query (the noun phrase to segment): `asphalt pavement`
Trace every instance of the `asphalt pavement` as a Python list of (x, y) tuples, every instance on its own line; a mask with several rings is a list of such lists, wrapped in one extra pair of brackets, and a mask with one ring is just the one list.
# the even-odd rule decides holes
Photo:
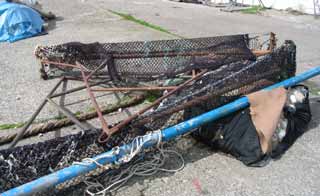
[[(15, 43), (0, 43), (0, 124), (22, 122), (27, 120), (56, 82), (56, 80), (42, 81), (38, 71), (39, 65), (32, 53), (37, 45), (49, 45), (75, 41), (87, 43), (94, 42), (109, 42), (164, 39), (171, 39), (176, 38), (174, 34), (189, 38), (196, 37), (222, 35), (240, 33), (266, 33), (271, 31), (276, 33), (280, 43), (287, 39), (292, 39), (297, 45), (298, 73), (320, 65), (320, 21), (306, 15), (297, 16), (284, 12), (268, 10), (259, 15), (251, 15), (239, 13), (230, 13), (222, 12), (215, 8), (201, 5), (173, 2), (165, 0), (136, 0), (132, 1), (118, 0), (91, 0), (57, 1), (41, 0), (44, 9), (52, 11), (60, 18), (56, 21), (50, 23), (48, 35), (41, 36), (19, 41)], [(319, 127), (320, 113), (320, 105), (317, 90), (312, 96), (312, 106), (313, 118), (308, 132), (302, 136), (282, 158), (262, 168), (248, 168), (238, 161), (228, 156), (214, 152), (189, 138), (184, 138), (178, 142), (187, 147), (178, 150), (184, 155), (186, 166), (183, 170), (173, 174), (159, 174), (152, 177), (142, 178), (135, 178), (116, 195), (124, 195), (133, 196), (140, 195), (149, 196), (153, 195), (184, 196), (210, 195), (215, 196), (225, 195), (230, 196), (246, 195), (269, 196), (273, 195), (290, 196), (320, 196), (320, 131)], [(122, 18), (111, 11), (129, 14), (167, 30), (173, 34), (166, 33)], [(90, 103), (85, 91), (68, 98), (67, 102), (71, 103), (76, 99), (84, 99), (82, 106), (75, 106), (70, 108), (75, 111), (89, 107)], [(39, 117), (44, 119), (57, 114), (53, 107), (48, 106)], [(114, 95), (105, 95), (98, 99), (102, 103), (110, 103), (114, 101)], [(312, 79), (312, 85), (320, 87), (320, 77)], [(115, 121), (120, 119), (114, 116)], [(76, 83), (69, 86), (79, 85)]]

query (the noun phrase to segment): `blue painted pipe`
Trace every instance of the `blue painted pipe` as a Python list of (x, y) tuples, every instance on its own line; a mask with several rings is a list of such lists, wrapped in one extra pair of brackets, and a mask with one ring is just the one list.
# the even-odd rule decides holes
[[(163, 141), (167, 141), (181, 135), (191, 131), (211, 121), (218, 119), (243, 108), (247, 107), (249, 104), (247, 96), (213, 110), (176, 125), (163, 130), (157, 133), (153, 133), (143, 136), (143, 141), (147, 141), (143, 147), (146, 148), (157, 144), (158, 138), (160, 133)], [(25, 184), (2, 193), (1, 196), (30, 195), (53, 187), (61, 183), (65, 182), (82, 174), (87, 173), (99, 167), (94, 163), (83, 162), (87, 165), (73, 165)], [(131, 148), (135, 144), (132, 143), (125, 145), (118, 148), (101, 154), (93, 158), (95, 160), (99, 163), (104, 165), (105, 164), (118, 162), (122, 158), (129, 153)], [(320, 74), (320, 67), (316, 67), (308, 71), (286, 80), (268, 87), (264, 90), (270, 90), (279, 87), (289, 87), (299, 83)]]

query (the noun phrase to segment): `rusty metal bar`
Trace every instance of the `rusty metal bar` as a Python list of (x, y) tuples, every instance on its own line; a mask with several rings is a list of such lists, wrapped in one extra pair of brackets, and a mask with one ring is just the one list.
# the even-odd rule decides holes
[(118, 59), (122, 59), (141, 58), (150, 58), (167, 57), (186, 56), (206, 56), (210, 54), (221, 55), (229, 55), (236, 54), (238, 55), (242, 53), (223, 52), (219, 53), (211, 51), (164, 51), (166, 52), (161, 51), (157, 51), (155, 52), (150, 52), (147, 54), (139, 52), (131, 53), (123, 54), (125, 53), (113, 53), (112, 56), (113, 58)]
[[(146, 55), (145, 53), (139, 53), (119, 54), (112, 54), (112, 58), (117, 59), (137, 58), (146, 58), (161, 57), (165, 57), (184, 56), (204, 56), (209, 55), (213, 53), (216, 55), (228, 55), (232, 54), (232, 52), (228, 53), (227, 52), (221, 53), (215, 53), (211, 51), (186, 51), (182, 52), (171, 51), (167, 52), (151, 52)], [(65, 63), (56, 62), (52, 61), (48, 61), (42, 60), (41, 63), (48, 64), (53, 64), (59, 66), (70, 67), (80, 69), (80, 67), (76, 65)], [(252, 53), (257, 56), (262, 54), (263, 55), (267, 54), (271, 52), (270, 50), (252, 50)]]
[[(64, 78), (62, 85), (62, 93), (66, 91), (67, 87), (68, 80)], [(65, 103), (65, 95), (67, 94), (63, 94), (60, 98), (59, 103), (60, 106), (64, 107)], [(59, 129), (55, 131), (55, 137), (61, 137), (61, 129)], [(63, 113), (59, 111), (58, 114), (59, 117), (63, 115)]]
[(63, 113), (66, 116), (72, 121), (80, 128), (85, 131), (90, 130), (90, 127), (86, 126), (88, 125), (83, 124), (68, 110), (62, 106), (60, 106), (52, 100), (50, 98), (46, 98), (49, 103), (59, 110), (59, 112)]
[(270, 36), (269, 40), (270, 40), (269, 48), (267, 48), (271, 51), (275, 49), (277, 44), (276, 42), (277, 42), (275, 33), (271, 32), (270, 31)]
[(128, 124), (133, 120), (150, 109), (156, 105), (160, 104), (161, 102), (162, 101), (185, 87), (193, 81), (197, 80), (198, 79), (207, 72), (207, 70), (203, 70), (194, 77), (186, 81), (174, 89), (170, 91), (166, 94), (159, 98), (150, 105), (144, 108), (126, 119), (117, 125), (113, 127), (109, 130), (109, 134), (107, 134), (104, 132), (101, 134), (98, 140), (99, 142), (103, 143), (107, 141), (111, 135)]
[(104, 88), (90, 89), (94, 92), (108, 92), (113, 91), (111, 92), (126, 91), (149, 91), (166, 90), (172, 90), (176, 88), (176, 86), (145, 86), (143, 87), (123, 87), (115, 88)]
[(42, 60), (41, 63), (48, 64), (53, 64), (59, 66), (68, 67), (80, 69), (80, 67), (76, 65), (64, 63), (56, 62), (52, 61), (48, 61)]
[[(63, 95), (68, 94), (82, 90), (87, 88), (85, 84), (84, 86), (77, 87), (64, 92), (54, 94), (49, 97), (52, 98), (58, 97)], [(99, 85), (104, 83), (107, 81), (102, 81), (100, 82), (94, 83), (90, 85), (90, 87)]]
[(193, 69), (192, 72), (192, 77), (195, 77), (196, 75), (196, 70)]
[(91, 88), (89, 84), (87, 76), (86, 77), (85, 72), (83, 67), (80, 63), (76, 62), (76, 63), (80, 68), (80, 69), (84, 83), (85, 83), (87, 91), (94, 107), (96, 111), (102, 127), (103, 131), (104, 132), (108, 134), (110, 133), (110, 131), (108, 127), (108, 125), (105, 119), (104, 118), (100, 108), (95, 98), (94, 94), (91, 90)]
[[(12, 142), (10, 143), (9, 148), (13, 148), (19, 141), (22, 138), (26, 131), (30, 126), (35, 119), (41, 111), (44, 106), (46, 105), (47, 101), (47, 99), (44, 99), (40, 106), (39, 106), (35, 112), (28, 121), (19, 132)], [(49, 93), (47, 96), (48, 97), (50, 97), (56, 90), (61, 84), (64, 80), (64, 78), (63, 78), (58, 81), (58, 82)]]
[(258, 56), (263, 56), (271, 53), (273, 51), (269, 50), (252, 50), (253, 54), (255, 54), (255, 56), (260, 57)]

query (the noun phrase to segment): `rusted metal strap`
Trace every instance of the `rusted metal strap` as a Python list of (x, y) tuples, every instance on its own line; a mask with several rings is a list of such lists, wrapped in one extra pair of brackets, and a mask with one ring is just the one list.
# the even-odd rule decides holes
[(176, 86), (143, 86), (141, 87), (128, 87), (110, 88), (96, 88), (91, 90), (94, 92), (111, 92), (128, 91), (150, 91), (167, 90), (172, 90), (176, 88)]
[[(225, 53), (227, 52), (221, 53), (217, 53), (209, 51), (205, 51), (199, 52), (189, 51), (191, 52), (158, 52), (150, 53), (147, 55), (143, 53), (113, 54), (112, 53), (112, 58), (110, 57), (109, 56), (105, 62), (101, 64), (108, 64), (113, 59), (120, 58), (118, 59), (135, 58), (151, 58), (158, 57), (179, 56), (204, 56), (212, 54), (219, 55), (230, 55), (233, 53)], [(44, 64), (51, 64), (63, 67), (68, 67), (80, 69), (80, 67), (76, 65), (51, 61), (42, 60), (41, 63)], [(252, 53), (257, 56), (261, 56), (264, 55), (269, 54), (273, 51), (271, 49), (275, 47), (272, 45), (270, 50), (251, 50)], [(274, 40), (270, 40), (274, 42), (275, 40), (274, 36), (272, 36)], [(235, 53), (233, 54), (237, 54), (239, 53)]]
[(97, 102), (93, 92), (92, 93), (91, 88), (88, 81), (88, 77), (89, 75), (87, 76), (85, 73), (85, 68), (80, 63), (76, 62), (77, 66), (79, 66), (82, 76), (83, 82), (85, 83), (88, 94), (94, 107), (96, 111), (102, 127), (102, 130), (107, 133), (110, 133), (110, 131), (108, 127), (108, 125), (105, 119), (104, 118), (100, 108)]
[(67, 67), (80, 69), (80, 67), (76, 65), (65, 63), (63, 63), (51, 61), (42, 60), (41, 63), (42, 64), (51, 64), (63, 67)]
[(263, 56), (271, 53), (273, 51), (269, 50), (252, 50), (253, 54), (255, 54), (255, 56), (260, 57), (258, 56)]
[(149, 52), (146, 54), (145, 52), (141, 52), (127, 53), (128, 54), (122, 53), (113, 53), (112, 56), (113, 58), (118, 59), (124, 59), (143, 58), (157, 58), (164, 57), (191, 56), (205, 56), (214, 54), (215, 55), (246, 55), (240, 52), (236, 52), (232, 51), (228, 52), (215, 52), (210, 50), (210, 48), (206, 48), (208, 49), (203, 49), (203, 51), (161, 51)]

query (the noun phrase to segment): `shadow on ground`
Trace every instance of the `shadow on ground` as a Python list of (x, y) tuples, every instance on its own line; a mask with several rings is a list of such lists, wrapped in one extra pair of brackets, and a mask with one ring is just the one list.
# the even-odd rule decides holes
[(54, 19), (47, 21), (47, 27), (46, 25), (45, 30), (47, 33), (51, 31), (52, 30), (56, 29), (56, 26), (57, 22), (65, 20), (64, 19), (64, 18), (60, 16), (59, 16)]

